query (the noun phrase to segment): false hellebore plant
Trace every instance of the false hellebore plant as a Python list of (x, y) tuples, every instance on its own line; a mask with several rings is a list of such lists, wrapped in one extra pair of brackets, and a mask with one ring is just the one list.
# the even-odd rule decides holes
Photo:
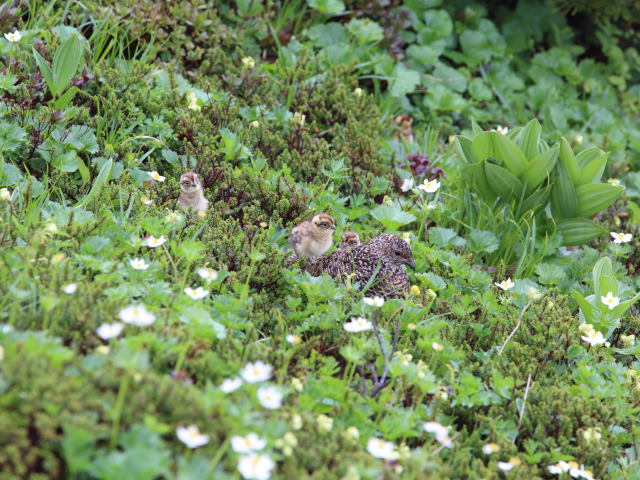
[[(496, 131), (482, 131), (474, 121), (472, 137), (458, 136), (456, 142), (458, 153), (466, 163), (463, 169), (463, 175), (470, 186), (490, 206), (504, 205), (511, 210), (513, 220), (520, 225), (538, 223), (543, 219), (552, 219), (562, 237), (562, 245), (578, 245), (586, 243), (606, 232), (604, 228), (592, 221), (588, 217), (608, 207), (620, 196), (624, 187), (600, 182), (609, 154), (595, 147), (586, 148), (576, 155), (565, 138), (550, 147), (541, 137), (541, 125), (534, 118), (523, 127), (512, 129), (507, 134)], [(545, 214), (548, 204), (550, 216)]]

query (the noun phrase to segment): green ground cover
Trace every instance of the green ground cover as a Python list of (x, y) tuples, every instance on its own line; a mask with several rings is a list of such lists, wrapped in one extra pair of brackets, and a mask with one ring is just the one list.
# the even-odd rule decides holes
[[(319, 0), (210, 2), (11, 0), (0, 5), (0, 479), (428, 479), (640, 479), (640, 376), (636, 272), (639, 258), (640, 130), (639, 8), (634, 2), (566, 1)], [(291, 263), (287, 235), (294, 226), (322, 211), (336, 219), (335, 249), (343, 232), (356, 231), (365, 242), (382, 233), (394, 233), (410, 243), (416, 266), (407, 296), (375, 303), (358, 286), (304, 273), (303, 262)], [(210, 207), (204, 216), (182, 211), (176, 206), (180, 174), (191, 169), (201, 176)], [(413, 143), (403, 139), (395, 120), (400, 114), (412, 117)]]

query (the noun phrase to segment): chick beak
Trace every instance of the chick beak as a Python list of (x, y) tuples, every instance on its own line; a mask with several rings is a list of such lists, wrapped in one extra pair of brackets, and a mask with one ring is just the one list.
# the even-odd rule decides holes
[(405, 260), (405, 264), (411, 268), (413, 270), (415, 270), (415, 264), (413, 259), (411, 258), (410, 260), (406, 261)]
[(337, 228), (337, 226), (334, 226), (330, 227), (334, 232)]

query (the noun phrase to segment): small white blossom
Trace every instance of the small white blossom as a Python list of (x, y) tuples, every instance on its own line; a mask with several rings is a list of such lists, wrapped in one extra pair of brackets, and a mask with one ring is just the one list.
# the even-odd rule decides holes
[(238, 465), (237, 469), (244, 479), (249, 480), (266, 480), (270, 478), (271, 472), (275, 466), (275, 464), (269, 456), (255, 453), (240, 456), (238, 460)]
[(257, 396), (260, 403), (264, 408), (271, 409), (277, 409), (281, 407), (283, 398), (283, 394), (276, 387), (270, 386), (266, 386), (264, 387), (260, 387), (257, 392)]
[(286, 341), (291, 344), (294, 345), (301, 343), (302, 340), (300, 336), (293, 334), (288, 334), (286, 337)]
[(8, 33), (4, 34), (4, 37), (10, 42), (18, 42), (22, 39), (22, 34), (17, 30), (16, 30), (12, 33)]
[(619, 305), (620, 301), (619, 297), (617, 297), (613, 296), (613, 292), (608, 292), (606, 296), (601, 296), (601, 300), (603, 304), (607, 306), (610, 310), (614, 309), (615, 307)]
[(187, 447), (191, 449), (199, 447), (204, 445), (209, 442), (209, 436), (201, 433), (196, 425), (191, 425), (187, 427), (178, 427), (176, 431), (177, 436), (180, 441), (184, 443)]
[(502, 289), (502, 290), (506, 291), (514, 287), (514, 283), (510, 277), (500, 282), (495, 282), (495, 285)]
[(259, 121), (255, 120), (251, 122), (250, 121), (249, 126), (252, 128), (259, 128), (260, 126), (260, 125)]
[(0, 200), (8, 202), (12, 201), (11, 200), (11, 195), (10, 191), (6, 188), (1, 188), (0, 191)]
[(160, 246), (165, 243), (167, 239), (163, 236), (158, 237), (160, 238), (156, 238), (153, 236), (148, 236), (143, 239), (142, 246), (145, 246), (151, 248), (156, 248)]
[(515, 465), (513, 463), (509, 462), (497, 462), (497, 465), (499, 469), (506, 472), (507, 471), (509, 471), (514, 468)]
[(401, 190), (402, 192), (406, 192), (412, 189), (414, 185), (414, 179), (412, 178), (408, 178), (404, 180), (401, 186)]
[(293, 116), (292, 122), (300, 127), (303, 127), (305, 122), (306, 116), (303, 114), (299, 112), (295, 112)]
[(188, 91), (186, 95), (187, 100), (188, 104), (187, 108), (194, 111), (200, 111), (201, 107), (198, 101), (198, 99), (194, 92), (190, 91)]
[(145, 205), (151, 205), (153, 202), (153, 200), (148, 198), (149, 197), (144, 196), (142, 197), (140, 197), (140, 201)]
[(440, 182), (438, 182), (436, 178), (432, 180), (426, 180), (421, 184), (417, 187), (417, 188), (426, 192), (427, 193), (435, 193), (440, 187)]
[(238, 435), (231, 437), (231, 446), (233, 450), (237, 453), (247, 454), (256, 451), (262, 450), (266, 445), (266, 441), (262, 439), (255, 433), (250, 433), (243, 437)]
[(63, 292), (69, 295), (70, 295), (74, 294), (77, 290), (77, 284), (75, 283), (71, 283), (66, 285), (62, 288)]
[(218, 276), (218, 272), (210, 268), (200, 268), (195, 272), (203, 279), (207, 282), (215, 281), (216, 280)]
[(119, 313), (119, 318), (125, 323), (135, 325), (140, 327), (152, 325), (156, 318), (154, 314), (146, 310), (146, 308), (142, 305), (132, 305), (122, 309)]
[(391, 442), (387, 442), (381, 439), (373, 437), (368, 440), (367, 447), (367, 451), (374, 457), (383, 459), (388, 460), (394, 460), (398, 458), (398, 454), (395, 449), (395, 445)]
[(102, 323), (98, 328), (96, 332), (102, 339), (107, 340), (118, 337), (123, 330), (123, 326), (120, 322), (116, 322), (111, 324), (106, 323)]
[(501, 134), (504, 135), (508, 134), (509, 130), (509, 127), (497, 126), (495, 130), (491, 130), (494, 131), (496, 131)]
[(222, 392), (226, 393), (230, 393), (238, 389), (242, 384), (242, 379), (238, 377), (234, 377), (236, 378), (224, 379), (219, 388)]
[(432, 348), (436, 351), (442, 351), (444, 350), (444, 346), (441, 344), (437, 342), (433, 342), (432, 344)]
[(436, 439), (440, 444), (446, 448), (452, 448), (453, 444), (449, 436), (450, 427), (446, 426), (434, 421), (425, 422), (423, 426), (424, 430), (435, 435)]
[(618, 244), (631, 242), (632, 238), (632, 234), (628, 233), (624, 233), (622, 232), (618, 233), (614, 232), (610, 232), (610, 234), (613, 239), (614, 243)]
[(373, 328), (372, 323), (363, 317), (359, 317), (354, 319), (352, 318), (351, 322), (348, 322), (343, 325), (344, 330), (354, 333), (359, 332), (370, 330)]
[(168, 223), (178, 223), (182, 221), (183, 217), (179, 214), (175, 212), (171, 212), (165, 217), (165, 221)]
[(251, 70), (255, 68), (255, 62), (254, 58), (250, 57), (243, 57), (241, 61), (243, 68), (247, 70)]
[(195, 300), (199, 300), (205, 298), (209, 293), (209, 291), (200, 286), (194, 289), (192, 287), (188, 287), (184, 288), (184, 293), (192, 299)]
[(130, 261), (130, 266), (134, 269), (143, 271), (148, 269), (150, 265), (146, 263), (144, 259), (139, 258), (135, 258)]
[(273, 368), (272, 366), (263, 362), (259, 360), (254, 363), (248, 363), (240, 372), (243, 379), (248, 383), (254, 383), (268, 380), (272, 376)]
[(318, 430), (321, 432), (328, 432), (332, 430), (334, 422), (332, 418), (324, 414), (320, 414), (316, 419)]
[(165, 177), (160, 175), (157, 171), (151, 171), (146, 173), (154, 180), (159, 182), (163, 182), (165, 181)]
[(589, 332), (584, 336), (581, 336), (582, 340), (583, 340), (593, 346), (598, 345), (604, 344), (606, 341), (601, 332), (593, 330)]
[(363, 89), (358, 87), (356, 88), (355, 88), (353, 92), (354, 96), (358, 97), (358, 98), (362, 97), (363, 93)]
[(499, 445), (495, 443), (489, 443), (485, 445), (484, 445), (482, 449), (482, 451), (485, 455), (489, 455), (493, 453), (498, 452), (500, 449)]
[(376, 308), (381, 307), (383, 306), (385, 302), (384, 298), (383, 298), (379, 296), (376, 296), (372, 297), (364, 297), (363, 299), (364, 303), (368, 305)]
[(548, 469), (551, 474), (557, 474), (557, 475), (568, 472), (569, 471), (571, 467), (568, 463), (564, 461), (561, 461), (556, 464), (548, 466)]
[(615, 186), (619, 186), (621, 182), (619, 179), (613, 178), (609, 178), (607, 181), (608, 184)]

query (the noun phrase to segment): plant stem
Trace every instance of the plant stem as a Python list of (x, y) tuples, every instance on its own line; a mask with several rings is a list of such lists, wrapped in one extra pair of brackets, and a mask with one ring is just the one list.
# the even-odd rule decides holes
[(128, 372), (124, 372), (120, 384), (116, 401), (114, 415), (111, 432), (109, 446), (111, 450), (115, 449), (120, 426), (121, 416), (125, 398), (128, 388), (130, 380), (130, 376)]

